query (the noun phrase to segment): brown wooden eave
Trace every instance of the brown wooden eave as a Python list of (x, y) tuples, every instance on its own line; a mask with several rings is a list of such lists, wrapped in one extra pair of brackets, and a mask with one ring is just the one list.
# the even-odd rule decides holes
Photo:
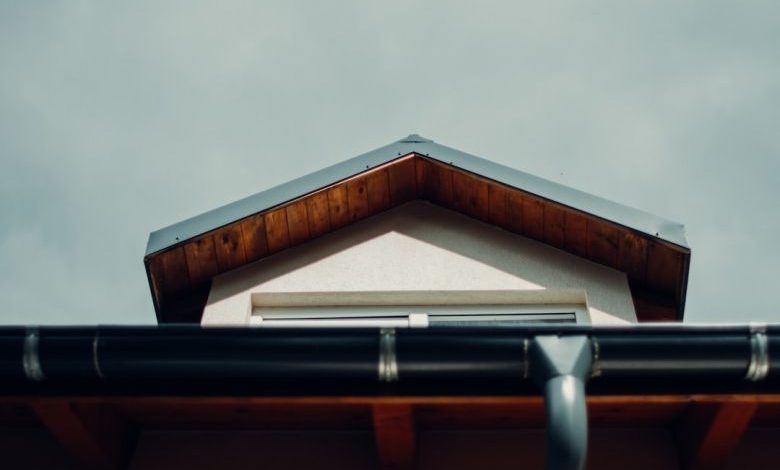
[(681, 320), (684, 304), (684, 295), (690, 256), (689, 249), (614, 222), (418, 153), (412, 152), (382, 164), (181, 242), (146, 257), (145, 263), (159, 322), (199, 322), (214, 276), (288, 249), (415, 199), (420, 199), (536, 240), (575, 255), (626, 273), (640, 322)]

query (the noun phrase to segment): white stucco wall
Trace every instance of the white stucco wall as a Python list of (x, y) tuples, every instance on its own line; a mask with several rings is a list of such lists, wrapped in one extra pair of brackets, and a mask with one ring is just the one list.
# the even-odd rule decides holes
[(436, 297), (445, 304), (449, 297), (445, 291), (481, 291), (490, 298), (486, 291), (502, 291), (504, 297), (523, 303), (586, 303), (591, 322), (595, 324), (637, 322), (626, 278), (623, 273), (585, 260), (535, 241), (421, 201), (415, 201), (315, 240), (215, 278), (202, 321), (203, 325), (248, 324), (250, 316), (253, 292), (256, 300), (278, 293), (342, 292), (346, 306), (351, 293), (385, 291), (407, 291)]

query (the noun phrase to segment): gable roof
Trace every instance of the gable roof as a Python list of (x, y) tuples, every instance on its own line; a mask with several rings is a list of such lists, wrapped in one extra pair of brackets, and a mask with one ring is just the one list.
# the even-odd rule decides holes
[(551, 245), (587, 259), (621, 270), (628, 275), (640, 321), (682, 319), (690, 254), (682, 225), (442, 145), (414, 134), (372, 151), (151, 233), (144, 260), (159, 321), (199, 321), (212, 277), (413, 199), (424, 199)]

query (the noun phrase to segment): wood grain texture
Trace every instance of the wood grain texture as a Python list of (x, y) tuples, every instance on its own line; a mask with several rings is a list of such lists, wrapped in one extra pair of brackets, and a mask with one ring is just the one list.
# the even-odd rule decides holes
[(375, 404), (373, 408), (373, 422), (375, 438), (380, 468), (384, 470), (414, 470), (416, 466), (416, 435), (413, 406), (406, 404)]
[(544, 212), (543, 216), (544, 222), (544, 239), (546, 243), (557, 248), (564, 248), (565, 233), (564, 229), (565, 225), (565, 213), (563, 207), (550, 203), (544, 204)]
[(241, 221), (240, 225), (244, 249), (247, 262), (252, 262), (262, 258), (268, 254), (268, 246), (265, 223), (264, 215), (262, 214), (256, 214)]
[(592, 221), (588, 225), (588, 254), (591, 259), (601, 264), (611, 267), (616, 267), (618, 259), (618, 244), (619, 232), (618, 228), (609, 223), (599, 221), (599, 222)]
[(489, 219), (489, 189), (486, 181), (469, 174), (459, 171), (452, 171), (453, 197), (453, 208), (456, 210), (479, 220), (486, 221)]
[(193, 284), (201, 284), (205, 282), (209, 282), (219, 271), (213, 237), (209, 236), (205, 236), (196, 239), (184, 245), (185, 256), (190, 280)]
[(686, 470), (715, 470), (723, 467), (729, 455), (739, 442), (751, 421), (758, 406), (757, 401), (738, 401), (713, 404), (709, 403), (692, 403), (681, 420), (677, 428), (678, 447), (681, 467)]
[(677, 320), (677, 302), (672, 295), (662, 295), (648, 289), (646, 285), (639, 284), (630, 281), (629, 284), (636, 313), (641, 322), (669, 322)]
[(307, 206), (304, 200), (299, 200), (286, 206), (285, 208), (288, 227), (290, 246), (298, 245), (306, 241), (310, 238), (310, 234), (308, 220)]
[(240, 229), (240, 225), (233, 224), (216, 231), (213, 235), (217, 262), (220, 272), (224, 272), (241, 266), (246, 264), (246, 257), (244, 251), (242, 233)]
[(541, 199), (531, 196), (527, 196), (523, 198), (522, 205), (523, 232), (525, 236), (544, 242), (544, 204)]
[(366, 176), (361, 176), (347, 181), (346, 185), (347, 191), (347, 197), (349, 208), (349, 214), (351, 223), (365, 218), (370, 215), (368, 201)]
[(328, 199), (330, 217), (332, 229), (340, 228), (347, 225), (350, 221), (350, 213), (346, 186), (343, 185), (330, 188), (326, 191)]
[(488, 222), (504, 228), (507, 224), (507, 212), (508, 190), (503, 186), (498, 184), (488, 185)]
[(125, 468), (132, 453), (137, 433), (131, 425), (110, 409), (103, 405), (72, 404), (65, 400), (52, 398), (33, 401), (32, 407), (41, 421), (65, 450), (72, 456), (80, 468), (119, 470)]
[(507, 199), (507, 223), (506, 228), (511, 231), (518, 234), (523, 234), (523, 205), (524, 195), (515, 190), (510, 190)]
[(154, 302), (156, 311), (160, 312), (164, 311), (164, 306), (166, 299), (164, 290), (167, 286), (165, 284), (164, 271), (162, 259), (160, 254), (145, 260), (146, 267), (150, 280), (150, 284), (152, 292), (153, 302)]
[(306, 204), (310, 237), (316, 237), (331, 231), (331, 224), (328, 197), (327, 192), (320, 192), (306, 198)]
[(566, 210), (564, 214), (564, 249), (573, 254), (583, 257), (588, 257), (588, 217), (583, 214), (570, 210)]
[(618, 259), (618, 269), (626, 273), (630, 281), (644, 283), (646, 279), (647, 265), (647, 240), (637, 234), (628, 231), (624, 231), (619, 234)]
[(657, 241), (649, 241), (647, 248), (647, 283), (650, 288), (660, 293), (676, 296), (679, 295), (680, 282), (682, 275), (682, 255), (678, 252)]
[(190, 285), (189, 275), (184, 251), (183, 247), (179, 246), (174, 248), (159, 255), (161, 269), (165, 296), (169, 295), (173, 296), (188, 289)]
[(404, 158), (394, 163), (388, 167), (389, 188), (391, 199), (391, 204), (394, 206), (413, 200), (417, 197), (416, 158), (414, 156)]
[(388, 209), (391, 205), (391, 197), (389, 185), (389, 172), (387, 168), (379, 168), (366, 175), (366, 182), (367, 194), (369, 213), (373, 215), (377, 213)]
[(419, 198), (436, 203), (438, 202), (439, 182), (438, 171), (432, 162), (426, 159), (417, 157), (415, 161), (416, 180), (417, 192)]
[(454, 209), (453, 177), (453, 171), (450, 167), (440, 164), (434, 165), (438, 180), (436, 184), (436, 202), (444, 207)]
[(289, 231), (287, 221), (287, 213), (285, 208), (280, 208), (265, 214), (265, 219), (266, 235), (269, 253), (274, 253), (290, 247)]

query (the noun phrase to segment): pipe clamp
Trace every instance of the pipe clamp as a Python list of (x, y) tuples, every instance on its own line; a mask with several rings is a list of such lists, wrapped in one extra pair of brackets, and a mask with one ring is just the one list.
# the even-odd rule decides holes
[(27, 379), (38, 382), (43, 381), (45, 377), (41, 366), (39, 354), (39, 336), (37, 328), (29, 331), (25, 337), (23, 345), (23, 350), (22, 363), (24, 372)]
[(379, 382), (394, 382), (399, 380), (398, 368), (396, 352), (395, 329), (383, 329), (380, 329), (379, 351), (378, 374)]
[(760, 381), (766, 378), (769, 372), (769, 354), (768, 339), (766, 333), (766, 324), (750, 323), (750, 340), (749, 342), (751, 351), (750, 360), (745, 378), (746, 380), (755, 382)]

